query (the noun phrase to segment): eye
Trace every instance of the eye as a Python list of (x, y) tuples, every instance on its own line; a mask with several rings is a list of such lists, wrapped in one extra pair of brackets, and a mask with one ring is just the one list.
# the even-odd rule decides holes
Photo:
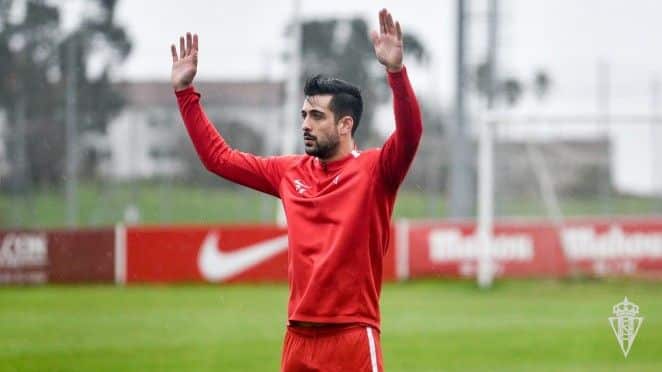
[(304, 120), (306, 118), (307, 114), (305, 111), (301, 111), (301, 116)]

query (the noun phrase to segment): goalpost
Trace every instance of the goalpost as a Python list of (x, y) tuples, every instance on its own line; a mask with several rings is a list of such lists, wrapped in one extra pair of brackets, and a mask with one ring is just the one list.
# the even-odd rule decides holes
[[(488, 111), (478, 117), (478, 155), (477, 162), (478, 184), (477, 201), (478, 206), (477, 227), (476, 233), (480, 243), (478, 260), (477, 281), (480, 288), (489, 288), (495, 279), (496, 265), (492, 251), (495, 211), (495, 142), (499, 141), (497, 128), (505, 126), (530, 125), (555, 125), (578, 124), (592, 127), (596, 136), (606, 136), (608, 152), (611, 145), (611, 137), (616, 136), (612, 131), (614, 127), (626, 124), (649, 124), (662, 145), (662, 116), (658, 115), (607, 115), (585, 114), (532, 115), (508, 112)], [(564, 221), (563, 213), (556, 190), (555, 180), (541, 151), (534, 145), (535, 141), (545, 142), (545, 133), (540, 133), (537, 139), (526, 138), (526, 129), (519, 141), (525, 143), (525, 153), (532, 170), (547, 215), (557, 227), (562, 228)], [(654, 150), (654, 138), (651, 138), (650, 151)], [(530, 135), (537, 129), (529, 127)], [(660, 128), (655, 128), (654, 124)]]

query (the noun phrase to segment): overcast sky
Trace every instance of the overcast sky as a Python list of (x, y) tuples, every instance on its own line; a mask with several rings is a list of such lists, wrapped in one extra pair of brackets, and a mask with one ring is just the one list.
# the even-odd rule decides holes
[[(501, 0), (500, 54), (500, 73), (527, 79), (540, 67), (549, 71), (555, 83), (550, 100), (554, 105), (557, 96), (581, 100), (594, 105), (596, 100), (597, 67), (600, 60), (609, 65), (612, 101), (617, 102), (622, 96), (632, 102), (633, 95), (642, 100), (641, 106), (649, 107), (650, 79), (662, 76), (662, 23), (658, 20), (662, 12), (662, 2), (654, 0)], [(197, 31), (201, 38), (200, 79), (282, 78), (284, 69), (278, 58), (285, 46), (283, 30), (292, 12), (294, 0), (250, 0), (234, 1), (194, 0), (184, 2), (172, 0), (151, 0), (131, 1), (123, 0), (118, 5), (117, 20), (126, 26), (134, 40), (134, 50), (120, 71), (120, 77), (128, 79), (167, 79), (169, 75), (169, 45), (184, 31)], [(300, 0), (304, 18), (362, 14), (375, 25), (378, 7), (387, 7), (401, 23), (405, 31), (414, 33), (424, 41), (433, 57), (436, 84), (445, 103), (452, 102), (455, 64), (455, 0), (388, 0), (379, 2), (370, 0), (340, 0), (323, 2), (308, 0)], [(485, 1), (473, 0), (471, 12), (470, 48), (474, 61), (485, 52)], [(412, 78), (420, 85), (432, 84), (428, 72)]]

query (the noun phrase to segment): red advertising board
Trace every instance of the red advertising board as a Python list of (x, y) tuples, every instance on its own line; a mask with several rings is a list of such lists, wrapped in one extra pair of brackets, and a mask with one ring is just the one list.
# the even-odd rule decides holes
[(169, 227), (133, 227), (127, 229), (126, 242), (126, 282), (198, 282), (203, 281), (214, 282), (237, 281), (279, 281), (287, 278), (287, 234), (285, 229), (271, 226), (173, 226)]
[[(495, 224), (489, 250), (491, 259), (496, 269), (496, 276), (507, 277), (565, 277), (569, 275), (590, 275), (595, 276), (618, 275), (633, 275), (662, 276), (662, 219), (578, 219), (570, 220), (560, 226), (547, 222), (499, 222)], [(398, 250), (405, 250), (398, 257), (405, 257), (407, 264), (399, 271), (401, 279), (431, 276), (472, 277), (476, 275), (478, 257), (481, 244), (476, 232), (476, 226), (474, 222), (456, 223), (441, 221), (407, 223), (405, 230), (408, 237)]]
[[(222, 225), (213, 226), (130, 227), (126, 232), (126, 282), (260, 282), (287, 281), (287, 232), (285, 228), (265, 225)], [(394, 278), (393, 252), (386, 256), (384, 271), (387, 278)]]
[(114, 282), (114, 229), (93, 229), (91, 230), (30, 230), (4, 231), (0, 232), (0, 284), (32, 284), (49, 282), (53, 283)]
[[(478, 257), (481, 246), (473, 223), (427, 222), (410, 224), (408, 231), (409, 259), (408, 277), (442, 276), (459, 277), (471, 277), (476, 275)], [(535, 225), (497, 224), (490, 249), (498, 276), (515, 277), (556, 277), (565, 275), (567, 269), (558, 241), (558, 235), (552, 226), (541, 224)]]
[(560, 241), (571, 272), (587, 274), (598, 276), (615, 275), (662, 277), (662, 219), (619, 219), (618, 221), (608, 220), (578, 220), (567, 223), (560, 231)]
[[(161, 282), (287, 282), (287, 232), (285, 228), (269, 225), (212, 225), (208, 226), (167, 226), (69, 230), (34, 230), (0, 231), (0, 284), (63, 282)], [(548, 222), (501, 221), (495, 224), (489, 251), (498, 277), (564, 277), (576, 275), (606, 276), (611, 275), (662, 277), (662, 219), (577, 219), (565, 221), (561, 227)], [(388, 252), (384, 260), (384, 280), (426, 277), (475, 277), (477, 269), (479, 252), (482, 246), (473, 222), (440, 221), (398, 221), (392, 229)]]

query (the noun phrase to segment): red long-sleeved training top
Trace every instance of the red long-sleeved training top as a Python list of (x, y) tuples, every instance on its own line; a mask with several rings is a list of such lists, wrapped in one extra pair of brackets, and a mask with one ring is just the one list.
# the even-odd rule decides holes
[(393, 94), (396, 129), (380, 149), (372, 149), (361, 152), (355, 151), (342, 159), (324, 164), (316, 157), (304, 155), (261, 157), (235, 150), (228, 146), (206, 116), (200, 104), (200, 95), (192, 87), (176, 92), (179, 107), (186, 127), (201, 161), (208, 170), (226, 179), (281, 198), (288, 222), (288, 272), (290, 288), (288, 320), (327, 323), (362, 323), (380, 329), (379, 297), (381, 290), (383, 257), (388, 246), (390, 231), (389, 227), (397, 190), (403, 180), (416, 152), (422, 133), (422, 124), (420, 110), (404, 67), (400, 72), (387, 74)]

